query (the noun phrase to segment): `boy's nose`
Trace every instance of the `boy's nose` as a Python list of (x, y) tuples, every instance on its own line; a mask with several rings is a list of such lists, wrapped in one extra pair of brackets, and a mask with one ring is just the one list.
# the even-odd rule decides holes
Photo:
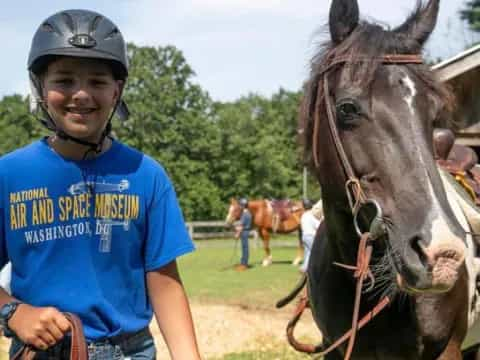
[(89, 92), (83, 87), (79, 87), (73, 92), (72, 99), (77, 103), (79, 103), (84, 102), (89, 100), (91, 96)]

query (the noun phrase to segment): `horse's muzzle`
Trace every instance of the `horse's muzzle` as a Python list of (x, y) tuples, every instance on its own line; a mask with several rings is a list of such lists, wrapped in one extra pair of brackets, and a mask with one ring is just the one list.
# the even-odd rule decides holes
[(451, 243), (447, 244), (443, 243), (427, 247), (422, 245), (421, 241), (414, 242), (412, 244), (412, 249), (416, 253), (416, 257), (405, 259), (402, 269), (397, 276), (397, 283), (400, 289), (412, 293), (436, 293), (449, 291), (455, 284), (459, 277), (461, 267), (464, 265), (465, 257), (465, 248), (456, 243)]

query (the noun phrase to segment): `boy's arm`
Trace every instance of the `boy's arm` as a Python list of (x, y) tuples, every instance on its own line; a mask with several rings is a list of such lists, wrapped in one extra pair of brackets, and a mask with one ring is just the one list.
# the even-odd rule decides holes
[(177, 269), (176, 260), (161, 268), (154, 271), (147, 272), (146, 278), (149, 297), (153, 308), (158, 325), (167, 345), (173, 360), (196, 360), (200, 359), (194, 328), (192, 317), (187, 297)]

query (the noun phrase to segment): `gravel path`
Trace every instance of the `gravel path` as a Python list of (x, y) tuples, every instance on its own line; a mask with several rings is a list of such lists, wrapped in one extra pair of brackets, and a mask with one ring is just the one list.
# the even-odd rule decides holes
[[(246, 309), (238, 306), (191, 303), (191, 307), (196, 329), (200, 350), (204, 359), (221, 356), (230, 353), (263, 348), (270, 343), (287, 342), (285, 335), (285, 329), (294, 305), (290, 305), (283, 309), (270, 311)], [(317, 343), (322, 338), (313, 321), (308, 309), (297, 326), (295, 333), (296, 337)], [(155, 337), (160, 359), (168, 359), (168, 352), (155, 324), (151, 324)]]

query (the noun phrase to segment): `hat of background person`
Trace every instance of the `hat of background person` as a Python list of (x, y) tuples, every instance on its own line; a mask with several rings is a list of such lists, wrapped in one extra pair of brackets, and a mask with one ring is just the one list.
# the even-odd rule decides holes
[(240, 198), (238, 201), (239, 205), (242, 207), (247, 207), (248, 203), (248, 199), (246, 198)]
[(311, 200), (306, 198), (302, 200), (302, 203), (305, 210), (311, 209), (313, 204)]

